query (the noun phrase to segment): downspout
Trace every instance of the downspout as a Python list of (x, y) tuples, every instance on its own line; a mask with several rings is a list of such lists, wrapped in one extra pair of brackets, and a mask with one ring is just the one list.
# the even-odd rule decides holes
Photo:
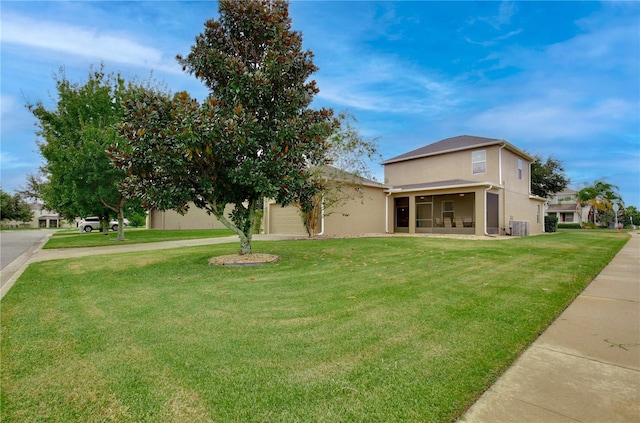
[(321, 207), (321, 230), (320, 232), (315, 235), (317, 236), (321, 236), (324, 234), (325, 228), (325, 221), (324, 202), (324, 195), (322, 196)]
[(504, 185), (504, 182), (502, 176), (502, 151), (506, 146), (507, 145), (503, 144), (499, 147), (499, 183), (500, 185)]
[(389, 199), (390, 195), (401, 191), (401, 189), (391, 188), (388, 192), (385, 198), (385, 233), (389, 234), (389, 218), (388, 220), (389, 214), (389, 206), (388, 208)]
[(388, 219), (389, 211), (388, 202), (389, 204), (389, 198), (392, 193), (393, 192), (389, 191), (386, 196), (385, 199), (385, 233), (389, 234), (389, 227), (388, 223), (389, 223)]
[(493, 185), (490, 184), (487, 188), (484, 189), (484, 223), (483, 221), (484, 229), (484, 235), (487, 236), (492, 237), (492, 235), (488, 234), (487, 229), (487, 194), (489, 190), (493, 189)]

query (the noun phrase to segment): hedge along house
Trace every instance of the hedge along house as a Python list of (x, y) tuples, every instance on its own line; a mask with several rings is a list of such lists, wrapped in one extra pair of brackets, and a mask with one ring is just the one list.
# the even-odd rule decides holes
[(531, 194), (531, 178), (530, 165), (536, 159), (503, 140), (464, 135), (442, 140), (387, 160), (383, 162), (386, 183), (391, 186), (386, 192), (386, 233), (434, 233), (488, 235), (525, 235), (542, 233), (544, 229), (544, 199)]

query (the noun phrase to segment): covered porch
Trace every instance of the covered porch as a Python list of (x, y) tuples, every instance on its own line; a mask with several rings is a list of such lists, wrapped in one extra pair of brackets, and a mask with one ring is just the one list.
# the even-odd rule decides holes
[(498, 233), (498, 194), (489, 193), (491, 187), (483, 184), (461, 181), (456, 187), (443, 183), (439, 186), (430, 185), (395, 187), (389, 190), (387, 203), (389, 232), (398, 233), (421, 233), (482, 235), (486, 233)]

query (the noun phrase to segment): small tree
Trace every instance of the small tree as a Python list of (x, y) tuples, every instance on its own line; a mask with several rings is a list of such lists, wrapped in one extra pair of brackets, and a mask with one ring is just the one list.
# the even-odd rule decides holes
[(99, 70), (90, 70), (87, 82), (83, 84), (69, 82), (62, 68), (56, 82), (58, 97), (55, 109), (49, 111), (42, 102), (26, 105), (38, 120), (40, 138), (38, 145), (46, 163), (43, 168), (48, 177), (49, 182), (38, 187), (47, 208), (58, 211), (67, 221), (79, 216), (98, 216), (102, 222), (102, 228), (106, 231), (110, 214), (116, 214), (118, 221), (118, 240), (124, 240), (123, 228), (124, 209), (128, 197), (119, 190), (118, 183), (126, 177), (125, 172), (114, 167), (105, 152), (106, 147), (119, 141), (116, 125), (123, 120), (123, 100), (127, 90), (124, 80), (118, 75), (105, 75), (102, 65)]
[(29, 199), (35, 202), (43, 201), (43, 191), (45, 191), (47, 183), (46, 177), (43, 171), (41, 169), (38, 173), (34, 174), (28, 174), (26, 186), (21, 188), (18, 192), (22, 198)]
[[(304, 195), (314, 195), (317, 189), (309, 178), (309, 166), (326, 164), (327, 139), (338, 123), (333, 119), (331, 110), (313, 110), (308, 107), (318, 90), (314, 81), (309, 79), (316, 70), (310, 51), (303, 52), (301, 34), (292, 30), (286, 1), (221, 0), (219, 4), (220, 19), (206, 21), (204, 33), (198, 35), (189, 55), (178, 59), (184, 69), (203, 81), (210, 90), (210, 96), (201, 103), (183, 92), (172, 97), (159, 92), (141, 91), (130, 99), (121, 133), (127, 140), (126, 145), (114, 147), (111, 152), (114, 163), (129, 174), (128, 187), (136, 191), (147, 207), (186, 212), (190, 202), (214, 215), (226, 226), (240, 235), (240, 254), (251, 253), (251, 242), (257, 208), (264, 198), (273, 198), (281, 204), (289, 204)], [(223, 215), (226, 204), (234, 205), (230, 216)]]
[(314, 237), (319, 232), (317, 227), (320, 223), (322, 216), (328, 216), (334, 213), (337, 208), (351, 201), (364, 198), (362, 187), (371, 176), (369, 163), (381, 158), (377, 148), (377, 139), (365, 140), (351, 124), (355, 119), (352, 115), (345, 113), (339, 114), (340, 126), (329, 139), (331, 146), (327, 154), (331, 166), (323, 166), (311, 170), (311, 180), (317, 191), (314, 195), (302, 195), (296, 203), (300, 211), (304, 225), (310, 237)]
[(589, 205), (588, 221), (595, 225), (598, 211), (606, 212), (613, 209), (613, 202), (616, 200), (622, 200), (617, 191), (618, 187), (602, 180), (596, 180), (593, 185), (587, 186), (578, 191), (576, 195), (581, 226), (582, 224), (582, 209), (585, 205)]
[(556, 193), (560, 192), (566, 188), (571, 181), (564, 175), (564, 169), (560, 161), (549, 156), (543, 161), (542, 156), (536, 154), (535, 159), (531, 166), (531, 189), (533, 194), (543, 198), (547, 198)]

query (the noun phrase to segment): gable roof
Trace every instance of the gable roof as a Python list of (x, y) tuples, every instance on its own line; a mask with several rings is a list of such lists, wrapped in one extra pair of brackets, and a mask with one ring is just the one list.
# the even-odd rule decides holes
[(441, 140), (395, 157), (382, 162), (382, 165), (442, 154), (457, 151), (495, 145), (501, 145), (528, 160), (533, 162), (533, 157), (504, 140), (474, 136), (466, 135), (462, 135)]
[(380, 188), (388, 188), (388, 186), (374, 180), (349, 172), (343, 170), (330, 165), (324, 165), (316, 168), (325, 178), (333, 179), (341, 181), (358, 185), (368, 186)]

